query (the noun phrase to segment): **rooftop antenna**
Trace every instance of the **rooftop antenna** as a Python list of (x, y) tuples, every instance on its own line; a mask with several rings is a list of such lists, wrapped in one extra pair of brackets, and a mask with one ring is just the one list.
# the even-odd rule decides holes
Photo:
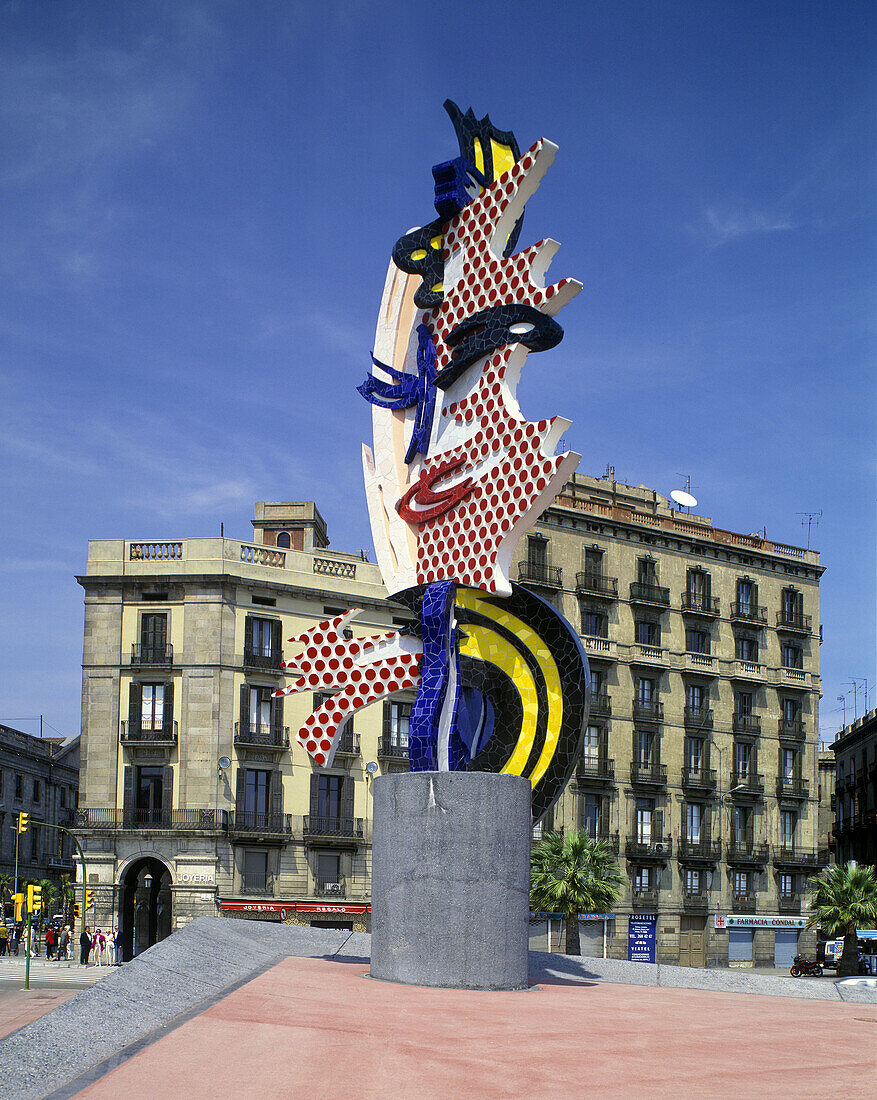
[(801, 522), (802, 528), (806, 523), (807, 529), (807, 549), (810, 549), (810, 543), (811, 527), (819, 527), (819, 520), (823, 514), (823, 510), (816, 512), (797, 512), (803, 517)]
[(842, 704), (843, 712), (843, 720), (842, 727), (845, 728), (846, 726), (846, 718), (845, 713), (846, 699), (845, 695), (837, 696), (837, 701)]
[(686, 481), (685, 489), (674, 489), (670, 494), (671, 499), (682, 508), (690, 509), (696, 507), (698, 502), (696, 498), (690, 493), (691, 485), (691, 476), (677, 472), (677, 476), (681, 477), (685, 477)]

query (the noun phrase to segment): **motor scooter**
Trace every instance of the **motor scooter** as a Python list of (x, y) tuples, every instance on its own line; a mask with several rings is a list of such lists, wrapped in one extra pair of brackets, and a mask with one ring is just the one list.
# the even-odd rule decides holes
[(795, 955), (790, 972), (792, 977), (811, 976), (821, 977), (823, 974), (823, 967), (816, 962), (809, 960), (806, 956), (800, 955)]

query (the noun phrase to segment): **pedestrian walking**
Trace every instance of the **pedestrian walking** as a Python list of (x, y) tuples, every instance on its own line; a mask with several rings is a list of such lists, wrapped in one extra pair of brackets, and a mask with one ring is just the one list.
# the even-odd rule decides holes
[(104, 958), (105, 938), (100, 928), (98, 928), (93, 935), (91, 948), (93, 965), (99, 966), (103, 965)]
[(65, 960), (69, 958), (70, 937), (70, 932), (69, 927), (65, 925), (62, 929), (59, 937), (58, 952), (58, 960)]
[(92, 943), (92, 937), (87, 925), (80, 936), (80, 965), (87, 966)]
[(46, 957), (47, 961), (53, 959), (54, 955), (56, 939), (57, 934), (55, 928), (50, 924), (45, 933)]
[(112, 943), (113, 941), (114, 956), (113, 961), (116, 966), (122, 965), (122, 936), (120, 927), (115, 927), (113, 930)]
[(5, 957), (6, 955), (8, 943), (8, 928), (4, 919), (0, 916), (0, 957)]
[(11, 943), (9, 952), (18, 958), (21, 937), (22, 933), (22, 927), (20, 923), (16, 923), (13, 928)]

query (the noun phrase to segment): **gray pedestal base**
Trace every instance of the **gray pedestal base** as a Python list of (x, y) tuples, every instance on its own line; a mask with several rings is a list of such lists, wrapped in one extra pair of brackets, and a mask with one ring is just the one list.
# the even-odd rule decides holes
[(509, 990), (528, 987), (528, 937), (531, 817), (529, 781), (516, 776), (477, 772), (420, 772), (388, 775), (373, 780), (373, 823), (371, 977), (403, 983), (447, 988)]

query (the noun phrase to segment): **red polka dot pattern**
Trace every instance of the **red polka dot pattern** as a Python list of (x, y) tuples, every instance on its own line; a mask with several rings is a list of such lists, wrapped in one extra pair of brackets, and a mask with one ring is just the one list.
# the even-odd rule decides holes
[(331, 690), (338, 692), (310, 715), (296, 734), (296, 738), (318, 765), (332, 765), (343, 722), (351, 713), (385, 696), (417, 687), (420, 677), (419, 666), (420, 654), (406, 652), (368, 663), (356, 664), (356, 658), (395, 641), (400, 635), (394, 632), (357, 639), (345, 639), (340, 631), (359, 611), (353, 610), (343, 615), (323, 622), (288, 641), (303, 644), (306, 648), (298, 658), (285, 663), (284, 667), (295, 669), (299, 676), (292, 685), (272, 694), (282, 696), (305, 691)]
[[(447, 461), (463, 456), (466, 465), (453, 476), (474, 478), (475, 487), (461, 502), (434, 520), (419, 524), (417, 582), (423, 584), (449, 579), (494, 593), (508, 581), (496, 575), (499, 547), (551, 483), (565, 457), (542, 455), (542, 445), (554, 420), (531, 423), (512, 413), (506, 369), (510, 356), (522, 345), (510, 345), (493, 354), (485, 363), (476, 386), (465, 399), (442, 410), (470, 432), (466, 443), (423, 462), (426, 479)], [(476, 311), (500, 304), (525, 303), (551, 316), (560, 310), (573, 286), (568, 278), (543, 289), (531, 282), (531, 270), (543, 242), (505, 259), (493, 253), (490, 243), (498, 221), (539, 156), (544, 142), (538, 141), (508, 170), (444, 228), (446, 258), (458, 248), (462, 256), (462, 274), (454, 286), (446, 288), (442, 305), (421, 315), (436, 343), (438, 369), (444, 369), (451, 362), (451, 352), (444, 341), (455, 326)], [(436, 492), (443, 488), (440, 480), (432, 486)]]

